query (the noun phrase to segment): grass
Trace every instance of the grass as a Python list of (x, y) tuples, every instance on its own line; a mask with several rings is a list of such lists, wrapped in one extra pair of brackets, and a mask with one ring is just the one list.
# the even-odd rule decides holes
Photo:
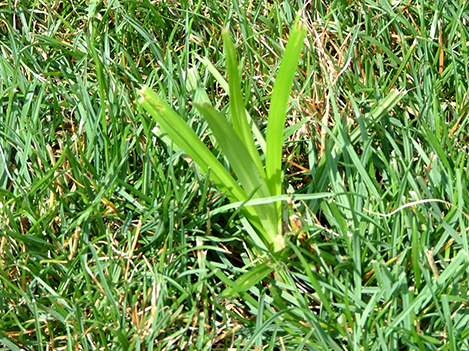
[[(396, 350), (400, 349), (469, 350), (468, 307), (468, 149), (468, 6), (466, 1), (385, 1), (204, 2), (96, 1), (50, 2), (24, 0), (0, 5), (0, 350)], [(229, 115), (227, 59), (223, 50), (222, 29), (228, 25), (238, 59), (244, 105), (261, 135), (265, 136), (272, 91), (297, 11), (302, 9), (307, 34), (289, 98), (283, 148), (283, 194), (274, 199), (259, 198), (243, 203), (231, 202), (199, 167), (173, 142), (136, 101), (143, 84), (150, 87), (174, 109), (228, 171), (230, 164), (206, 122), (192, 104), (201, 93), (222, 114)], [(272, 253), (259, 250), (258, 232), (243, 215), (244, 207), (281, 199), (288, 224), (284, 250)], [(198, 72), (197, 88), (187, 82), (189, 72)]]

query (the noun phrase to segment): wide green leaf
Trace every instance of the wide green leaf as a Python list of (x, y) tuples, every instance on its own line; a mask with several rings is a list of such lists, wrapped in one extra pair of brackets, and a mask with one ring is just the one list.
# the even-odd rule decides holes
[[(159, 95), (149, 88), (145, 87), (140, 92), (141, 96), (140, 103), (157, 122), (175, 144), (179, 147), (206, 173), (210, 170), (210, 175), (217, 187), (228, 196), (231, 202), (245, 202), (253, 195), (253, 191), (262, 184), (257, 184), (255, 177), (246, 176), (252, 172), (240, 171), (243, 180), (250, 190), (251, 194), (246, 194), (246, 191), (239, 186), (237, 182), (187, 124)], [(283, 247), (283, 241), (276, 237), (280, 234), (275, 230), (276, 218), (271, 206), (266, 205), (261, 210), (253, 207), (242, 207), (242, 212), (261, 234), (267, 245), (270, 247), (274, 246), (278, 250)], [(235, 164), (237, 169), (241, 169), (242, 165), (240, 160), (234, 158)], [(267, 187), (264, 184), (261, 197), (269, 196), (265, 192)], [(234, 144), (238, 147), (241, 143), (238, 138)], [(223, 116), (217, 120), (226, 120)], [(224, 135), (218, 139), (224, 140)], [(233, 136), (235, 133), (228, 133)]]
[(238, 63), (236, 58), (235, 49), (228, 30), (226, 27), (222, 32), (222, 34), (226, 58), (227, 69), (229, 76), (228, 82), (229, 86), (230, 109), (231, 121), (235, 131), (250, 154), (256, 166), (260, 171), (263, 167), (258, 151), (255, 146), (250, 126), (249, 126), (242, 94), (240, 79), (238, 69)]
[[(282, 173), (283, 134), (285, 128), (286, 112), (288, 101), (290, 96), (291, 88), (306, 33), (306, 26), (299, 21), (299, 17), (297, 17), (294, 27), (291, 31), (290, 36), (275, 83), (269, 110), (266, 140), (266, 171), (268, 182), (272, 195), (278, 195), (282, 193)], [(277, 209), (280, 211), (280, 202)]]
[(140, 92), (141, 96), (140, 103), (155, 120), (160, 124), (163, 129), (175, 143), (185, 151), (188, 156), (192, 158), (201, 169), (206, 173), (210, 168), (211, 176), (216, 184), (229, 197), (231, 201), (235, 200), (240, 201), (247, 199), (247, 195), (241, 188), (225, 168), (202, 142), (192, 129), (187, 124), (173, 109), (150, 88), (144, 87)]
[[(246, 193), (252, 198), (269, 197), (270, 193), (266, 180), (264, 169), (258, 169), (247, 148), (226, 118), (218, 112), (209, 104), (196, 105), (197, 108), (208, 122), (211, 130), (242, 186)], [(262, 224), (260, 230), (263, 234), (269, 245), (275, 242), (275, 238), (279, 235), (280, 216), (276, 211), (274, 204), (260, 204), (254, 208)]]

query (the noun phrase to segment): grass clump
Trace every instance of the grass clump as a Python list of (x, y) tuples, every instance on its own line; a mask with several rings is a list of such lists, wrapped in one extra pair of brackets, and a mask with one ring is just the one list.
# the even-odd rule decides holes
[[(467, 196), (468, 31), (467, 2), (319, 2), (204, 1), (156, 2), (81, 1), (49, 3), (25, 0), (0, 6), (0, 170), (0, 347), (5, 350), (81, 349), (236, 350), (325, 350), (468, 349), (467, 306), (468, 275)], [(233, 163), (209, 120), (216, 113), (210, 108), (192, 108), (202, 101), (216, 109), (222, 118), (246, 111), (255, 140), (249, 152), (267, 164), (263, 138), (269, 138), (274, 85), (280, 78), (284, 54), (299, 10), (306, 30), (305, 44), (295, 64), (286, 113), (285, 126), (276, 125), (281, 134), (282, 158), (276, 156), (274, 191), (258, 197), (233, 198), (211, 178), (212, 169), (195, 166), (186, 147), (172, 142), (170, 132), (156, 122), (135, 102), (143, 85), (153, 88), (229, 175)], [(246, 211), (252, 205), (278, 206), (275, 201), (285, 204), (274, 218), (284, 222), (285, 249), (263, 250), (262, 225), (254, 224)], [(231, 54), (221, 48), (234, 40)], [(232, 77), (241, 77), (237, 88)], [(243, 181), (237, 173), (233, 184)]]
[[(216, 160), (209, 149), (199, 139), (196, 133), (157, 95), (148, 88), (143, 89), (140, 93), (142, 95), (141, 104), (167, 132), (169, 137), (185, 150), (206, 174), (211, 169), (214, 181), (228, 196), (231, 201), (246, 202), (251, 198), (273, 197), (282, 195), (282, 157), (283, 131), (286, 117), (285, 112), (290, 91), (284, 87), (291, 85), (295, 71), (295, 65), (299, 58), (306, 32), (304, 25), (300, 24), (297, 17), (285, 54), (283, 64), (280, 69), (272, 97), (266, 141), (259, 133), (254, 125), (250, 126), (244, 106), (235, 51), (227, 30), (222, 31), (230, 78), (230, 123), (206, 101), (196, 101), (196, 107), (205, 118), (241, 184), (241, 188), (221, 163)], [(256, 207), (242, 206), (241, 211), (261, 235), (262, 242), (268, 249), (279, 251), (285, 248), (285, 242), (283, 237), (281, 205), (279, 201), (269, 203), (259, 203)], [(257, 143), (265, 145), (265, 168), (255, 144), (254, 132), (260, 139)], [(197, 86), (197, 80), (191, 84)]]

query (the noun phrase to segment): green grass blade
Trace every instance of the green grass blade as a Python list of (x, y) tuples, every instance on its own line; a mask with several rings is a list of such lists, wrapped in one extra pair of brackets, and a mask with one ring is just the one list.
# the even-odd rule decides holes
[[(369, 113), (365, 114), (366, 129), (371, 129), (374, 125), (380, 121), (383, 116), (390, 112), (403, 97), (406, 93), (405, 91), (391, 90), (387, 96)], [(351, 132), (350, 137), (351, 144), (354, 145), (356, 144), (362, 135), (362, 133), (366, 133), (366, 130), (362, 130), (359, 125), (356, 129)]]
[[(203, 144), (195, 133), (177, 113), (168, 106), (166, 102), (162, 99), (151, 89), (147, 87), (141, 90), (141, 98), (140, 103), (152, 116), (159, 124), (176, 145), (183, 149), (188, 156), (192, 158), (201, 169), (206, 173), (210, 168), (210, 175), (217, 187), (227, 195), (231, 202), (239, 201), (243, 202), (248, 200), (248, 196), (226, 169), (216, 158), (207, 147)], [(260, 232), (270, 247), (274, 246), (274, 250), (282, 248), (283, 241), (276, 237), (278, 233), (273, 229), (275, 214), (270, 206), (264, 206), (263, 211), (252, 207), (243, 207), (242, 212), (248, 219)], [(254, 184), (250, 187), (254, 188)]]
[(203, 144), (195, 133), (176, 112), (171, 109), (158, 95), (149, 88), (146, 87), (140, 91), (141, 96), (140, 103), (162, 127), (174, 142), (186, 152), (204, 172), (211, 170), (211, 176), (217, 185), (232, 200), (243, 201), (248, 197), (229, 173), (204, 144)]
[(238, 63), (236, 57), (235, 49), (230, 36), (229, 30), (225, 28), (222, 33), (226, 58), (227, 69), (229, 77), (228, 83), (229, 87), (230, 108), (231, 120), (235, 131), (250, 154), (256, 166), (259, 170), (263, 169), (263, 166), (257, 150), (255, 146), (253, 136), (247, 120), (246, 112), (242, 95), (240, 79), (238, 71)]
[(253, 198), (268, 196), (270, 195), (265, 179), (265, 173), (263, 169), (258, 169), (246, 146), (236, 133), (234, 129), (223, 115), (218, 112), (209, 104), (195, 104), (196, 107), (207, 121), (213, 134), (229, 162), (246, 193), (250, 194), (255, 191)]
[(268, 262), (265, 262), (251, 269), (240, 277), (222, 292), (219, 296), (221, 298), (232, 298), (239, 294), (246, 292), (274, 271), (276, 267), (272, 267), (272, 264)]
[(427, 285), (412, 302), (408, 307), (399, 314), (395, 316), (386, 333), (388, 335), (395, 331), (396, 328), (407, 318), (410, 313), (418, 314), (431, 300), (437, 290), (449, 282), (449, 280), (455, 280), (458, 276), (462, 274), (469, 264), (468, 259), (468, 254), (464, 251), (460, 251), (436, 281), (434, 285)]
[(448, 333), (446, 348), (448, 350), (449, 350), (453, 351), (458, 350), (455, 333), (454, 332), (453, 318), (451, 315), (450, 301), (449, 300), (448, 295), (445, 294), (441, 296), (441, 301), (443, 309), (443, 313), (446, 324), (446, 326)]
[(282, 180), (281, 176), (282, 166), (283, 136), (286, 117), (286, 111), (291, 89), (292, 83), (306, 34), (306, 26), (300, 22), (298, 17), (292, 30), (275, 83), (269, 110), (266, 140), (267, 147), (266, 154), (266, 172), (269, 185), (272, 195), (279, 195), (282, 191)]
[[(195, 104), (197, 108), (207, 121), (215, 137), (246, 193), (253, 198), (266, 197), (270, 195), (268, 186), (265, 180), (265, 174), (263, 168), (259, 169), (245, 145), (226, 118), (215, 110), (208, 104)], [(274, 243), (276, 238), (279, 233), (278, 229), (280, 225), (280, 217), (274, 204), (264, 204), (254, 207), (263, 225), (261, 232), (269, 244)], [(277, 249), (284, 248), (278, 245)]]

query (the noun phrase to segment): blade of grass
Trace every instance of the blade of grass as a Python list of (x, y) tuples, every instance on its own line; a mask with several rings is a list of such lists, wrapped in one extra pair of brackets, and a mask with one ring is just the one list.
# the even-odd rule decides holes
[[(231, 202), (244, 201), (248, 199), (246, 192), (240, 187), (234, 178), (230, 175), (226, 169), (216, 158), (207, 147), (203, 144), (195, 133), (177, 113), (169, 107), (167, 103), (156, 94), (152, 89), (146, 87), (140, 91), (141, 96), (140, 103), (162, 127), (175, 143), (187, 153), (203, 171), (207, 173), (209, 169), (212, 178), (219, 189), (225, 193)], [(265, 214), (261, 214), (261, 218), (258, 213), (253, 207), (246, 207), (241, 210), (254, 225), (258, 229), (263, 230), (263, 225)], [(264, 237), (268, 239), (274, 235), (263, 234), (270, 228), (265, 228), (262, 232)], [(274, 247), (276, 246), (274, 241)]]
[[(206, 67), (213, 76), (225, 91), (229, 93), (229, 86), (228, 82), (227, 82), (216, 68), (207, 58), (199, 57), (199, 59)], [(265, 153), (266, 149), (266, 144), (264, 136), (261, 133), (259, 129), (250, 116), (246, 110), (246, 116), (251, 127), (252, 132), (260, 146), (261, 150)]]
[(261, 281), (275, 270), (275, 267), (272, 267), (272, 264), (268, 262), (265, 262), (251, 269), (240, 277), (224, 290), (219, 296), (221, 298), (232, 298), (236, 296), (241, 293), (244, 293), (253, 287), (253, 286)]
[(176, 112), (171, 109), (164, 100), (159, 97), (152, 89), (145, 87), (140, 91), (141, 97), (140, 103), (162, 127), (175, 143), (185, 151), (201, 168), (206, 173), (211, 168), (211, 175), (216, 183), (225, 191), (227, 196), (233, 200), (242, 201), (247, 198), (246, 194), (224, 167), (201, 141), (195, 133)]
[(398, 315), (394, 319), (387, 329), (386, 334), (388, 336), (395, 331), (398, 326), (404, 321), (410, 313), (414, 313), (417, 315), (429, 302), (434, 294), (443, 286), (451, 282), (450, 281), (456, 279), (461, 275), (469, 264), (468, 259), (468, 254), (464, 251), (460, 251), (450, 264), (435, 282), (433, 286), (429, 285), (425, 286), (416, 298), (412, 302), (409, 306)]
[(263, 166), (257, 150), (255, 146), (254, 141), (250, 127), (249, 127), (242, 95), (240, 79), (238, 71), (238, 63), (236, 58), (235, 49), (230, 36), (229, 31), (226, 27), (222, 32), (222, 36), (223, 40), (226, 57), (226, 62), (229, 78), (228, 82), (229, 86), (230, 110), (232, 124), (235, 131), (247, 149), (258, 169), (262, 170)]
[[(219, 113), (208, 104), (204, 104), (200, 105), (196, 104), (197, 108), (207, 121), (220, 146), (223, 151), (246, 193), (255, 198), (270, 196), (268, 186), (265, 180), (265, 174), (262, 168), (257, 168), (256, 163), (252, 158), (244, 143), (224, 116)], [(277, 229), (280, 223), (280, 219), (278, 215), (275, 211), (275, 207), (270, 204), (263, 204), (254, 208), (262, 224), (261, 231), (265, 240), (270, 246), (278, 240), (280, 246), (276, 246), (275, 251), (283, 247), (281, 237), (277, 239), (278, 233)]]
[[(294, 26), (291, 31), (290, 36), (274, 86), (269, 110), (267, 131), (266, 138), (266, 173), (268, 182), (272, 195), (278, 195), (282, 193), (282, 166), (283, 136), (286, 118), (286, 111), (292, 84), (306, 33), (306, 28), (304, 24), (300, 22), (299, 16), (297, 16)], [(280, 202), (277, 209), (280, 214), (281, 208)]]
[[(377, 123), (388, 113), (393, 109), (400, 100), (404, 97), (407, 92), (395, 90), (391, 90), (387, 96), (369, 113), (366, 114), (365, 117), (366, 128), (369, 129), (373, 127)], [(363, 133), (362, 127), (359, 126), (351, 132), (350, 137), (351, 144), (355, 145), (360, 138), (362, 132)]]

